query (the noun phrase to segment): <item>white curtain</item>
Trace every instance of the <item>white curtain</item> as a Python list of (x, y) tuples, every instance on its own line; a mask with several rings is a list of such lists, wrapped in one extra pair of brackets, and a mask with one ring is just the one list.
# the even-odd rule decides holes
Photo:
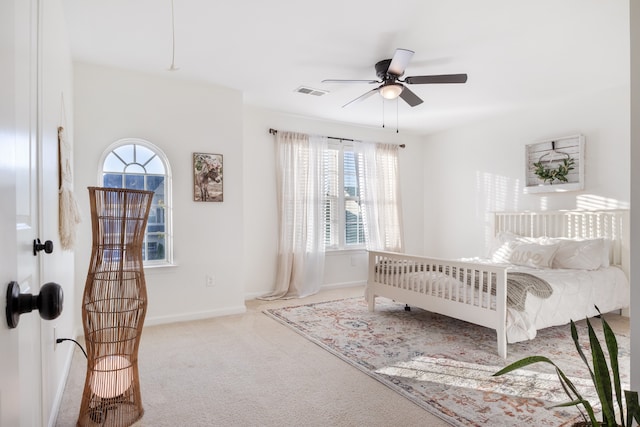
[(367, 142), (356, 143), (354, 148), (358, 154), (360, 172), (360, 198), (367, 245), (367, 249), (400, 252), (404, 251), (400, 190), (398, 168), (398, 146), (393, 144), (379, 144)]
[(324, 236), (325, 231), (324, 208), (325, 193), (323, 188), (325, 169), (324, 153), (327, 148), (327, 138), (296, 133), (279, 131), (276, 137), (276, 163), (279, 230), (276, 283), (274, 291), (260, 299), (296, 298), (311, 295), (318, 292), (323, 280), (325, 247)]

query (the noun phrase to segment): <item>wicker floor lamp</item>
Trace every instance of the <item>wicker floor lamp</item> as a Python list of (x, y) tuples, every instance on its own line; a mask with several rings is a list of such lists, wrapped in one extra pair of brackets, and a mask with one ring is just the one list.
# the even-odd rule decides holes
[(130, 426), (143, 415), (138, 370), (137, 355), (147, 304), (146, 287), (143, 268), (142, 246), (153, 192), (149, 191), (109, 188), (89, 187), (91, 211), (93, 244), (91, 258), (82, 301), (82, 316), (87, 352), (87, 373), (77, 426)]

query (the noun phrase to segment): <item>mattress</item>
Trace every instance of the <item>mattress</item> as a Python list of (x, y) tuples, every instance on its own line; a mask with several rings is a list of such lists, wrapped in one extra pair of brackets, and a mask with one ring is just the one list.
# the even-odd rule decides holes
[(630, 292), (629, 282), (621, 269), (615, 266), (592, 270), (558, 269), (538, 269), (522, 267), (510, 267), (509, 271), (515, 270), (530, 273), (546, 281), (551, 285), (553, 292), (548, 298), (543, 299), (528, 294), (524, 311), (518, 311), (507, 308), (507, 342), (512, 343), (535, 338), (538, 329), (567, 324), (572, 320), (576, 321), (597, 315), (596, 305), (602, 313), (629, 308)]

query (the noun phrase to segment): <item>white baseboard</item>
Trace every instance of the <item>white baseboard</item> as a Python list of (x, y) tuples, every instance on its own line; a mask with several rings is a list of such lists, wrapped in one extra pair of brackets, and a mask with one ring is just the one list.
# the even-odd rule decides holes
[(243, 306), (229, 307), (221, 309), (206, 311), (173, 315), (169, 316), (147, 317), (144, 324), (146, 326), (151, 326), (158, 325), (181, 322), (205, 319), (237, 314), (242, 314), (246, 312), (246, 306), (242, 305)]
[(352, 282), (345, 282), (330, 284), (326, 284), (321, 286), (321, 290), (324, 290), (335, 289), (353, 287), (360, 286), (364, 286), (366, 285), (366, 281), (354, 281)]
[[(242, 314), (246, 312), (246, 306), (242, 305), (243, 306), (229, 307), (222, 309), (198, 312), (179, 314), (167, 316), (145, 317), (144, 326), (151, 326), (167, 324), (181, 322), (206, 319), (237, 314)], [(76, 334), (77, 338), (84, 338), (84, 331), (81, 325)]]

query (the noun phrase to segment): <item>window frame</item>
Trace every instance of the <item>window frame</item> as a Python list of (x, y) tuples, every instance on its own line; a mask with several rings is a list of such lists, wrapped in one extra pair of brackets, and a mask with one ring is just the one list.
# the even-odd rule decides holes
[[(161, 149), (152, 143), (146, 140), (138, 138), (125, 138), (116, 141), (109, 145), (104, 151), (99, 161), (97, 178), (98, 186), (104, 186), (104, 174), (115, 173), (111, 171), (105, 172), (104, 168), (107, 157), (118, 148), (129, 145), (135, 145), (144, 147), (154, 153), (162, 163), (165, 170), (164, 175), (148, 173), (139, 174), (146, 177), (149, 176), (164, 176), (164, 229), (165, 257), (161, 260), (144, 260), (142, 265), (146, 268), (173, 266), (173, 240), (172, 213), (173, 209), (172, 200), (172, 175), (169, 161), (167, 157)], [(147, 243), (147, 238), (149, 231), (145, 228), (145, 243)], [(125, 165), (121, 173), (127, 174)], [(130, 176), (136, 173), (129, 173)], [(126, 164), (131, 166), (132, 163)]]
[[(362, 222), (362, 210), (361, 197), (359, 193), (359, 188), (361, 177), (356, 173), (355, 179), (358, 187), (357, 195), (351, 196), (345, 195), (345, 161), (344, 163), (345, 152), (353, 152), (355, 157), (357, 171), (358, 167), (358, 154), (352, 141), (340, 140), (327, 142), (327, 151), (337, 151), (337, 185), (338, 193), (335, 197), (336, 203), (336, 218), (332, 218), (330, 214), (325, 213), (325, 224), (329, 226), (336, 223), (337, 231), (337, 242), (325, 241), (325, 251), (331, 252), (346, 251), (360, 251), (366, 249), (366, 236)], [(359, 207), (360, 226), (363, 227), (362, 239), (362, 243), (354, 244), (347, 244), (346, 206), (348, 201), (354, 201)], [(333, 199), (333, 196), (327, 195), (327, 199)], [(331, 233), (325, 233), (325, 236), (333, 234)], [(329, 177), (324, 178), (329, 181)]]

